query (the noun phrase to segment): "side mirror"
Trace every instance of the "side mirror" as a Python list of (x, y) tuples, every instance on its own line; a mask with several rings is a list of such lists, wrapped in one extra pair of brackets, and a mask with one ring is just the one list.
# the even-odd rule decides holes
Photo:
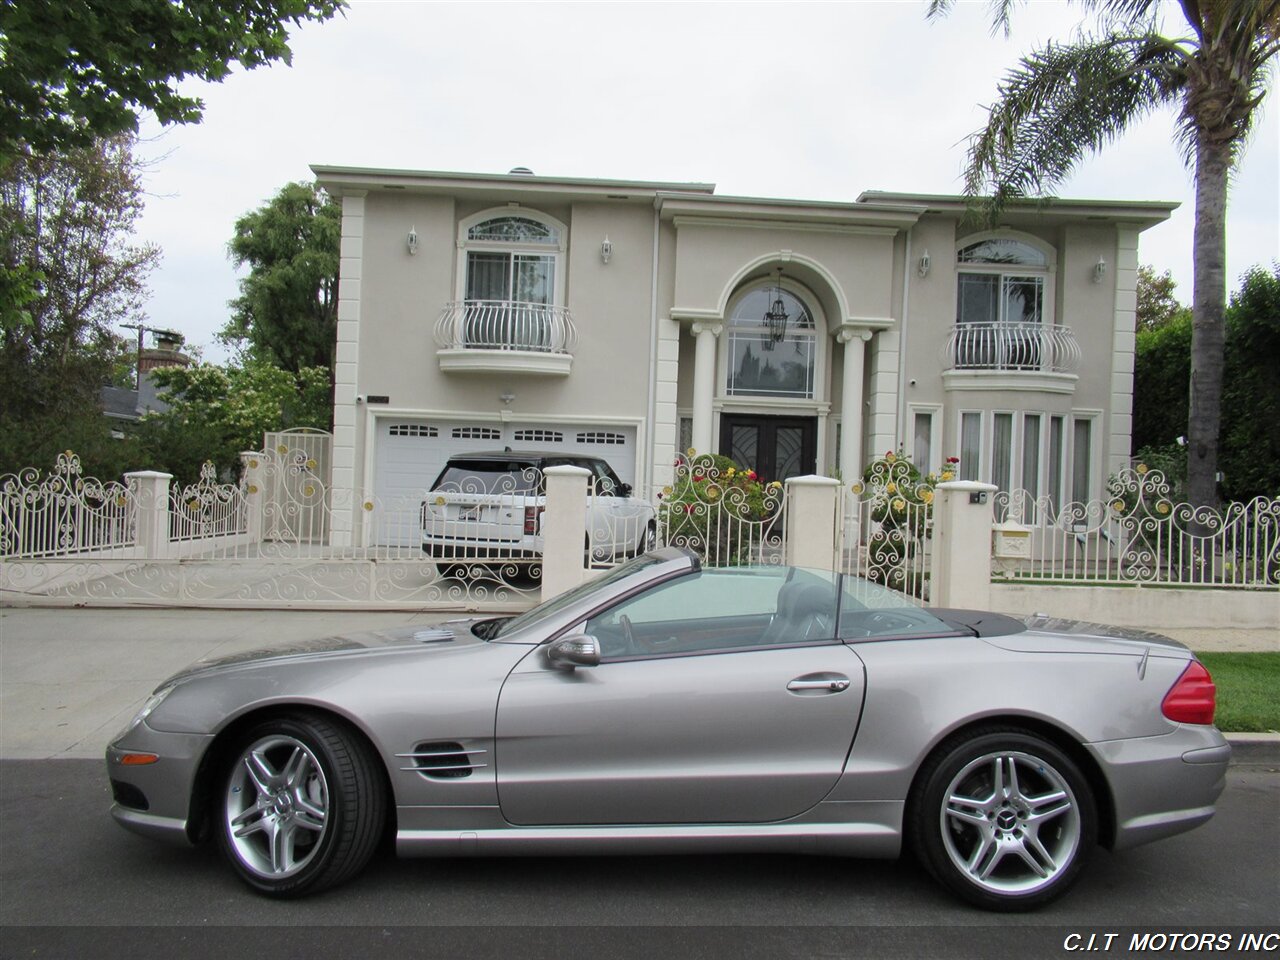
[(618, 485), (618, 496), (623, 498), (630, 497), (633, 489), (631, 485), (624, 482)]
[(579, 666), (596, 666), (600, 663), (601, 651), (597, 639), (587, 635), (572, 635), (555, 641), (546, 648), (546, 660), (554, 667), (571, 670)]

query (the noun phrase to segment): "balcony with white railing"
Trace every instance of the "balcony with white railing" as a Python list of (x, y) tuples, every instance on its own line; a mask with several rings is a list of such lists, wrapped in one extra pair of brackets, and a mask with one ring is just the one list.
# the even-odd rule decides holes
[(518, 301), (467, 300), (447, 303), (435, 325), (435, 338), (440, 366), (446, 372), (510, 372), (563, 376), (570, 374), (577, 336), (571, 313), (567, 307)]
[(944, 378), (951, 389), (982, 389), (1007, 385), (1017, 388), (1046, 389), (1068, 392), (1073, 390), (1082, 357), (1080, 346), (1072, 330), (1066, 326), (1026, 322), (967, 323), (954, 325), (943, 349)]

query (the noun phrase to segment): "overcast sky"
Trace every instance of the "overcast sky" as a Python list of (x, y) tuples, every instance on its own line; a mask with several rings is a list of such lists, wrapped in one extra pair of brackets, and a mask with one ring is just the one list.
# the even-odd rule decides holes
[[(960, 3), (947, 20), (925, 23), (925, 1), (826, 3), (433, 3), (398, 0), (354, 0), (345, 16), (294, 32), (293, 63), (237, 72), (220, 85), (190, 84), (183, 89), (206, 100), (202, 124), (164, 129), (144, 120), (140, 155), (150, 161), (141, 238), (161, 246), (164, 261), (150, 281), (149, 324), (178, 330), (211, 361), (227, 358), (213, 336), (225, 323), (238, 278), (225, 252), (237, 217), (265, 202), (287, 181), (311, 179), (310, 163), (501, 174), (522, 165), (541, 175), (716, 183), (719, 194), (852, 201), (865, 189), (959, 193), (967, 136), (981, 125), (999, 79), (1021, 54), (1051, 38), (1067, 39), (1078, 26), (1079, 8), (1042, 0), (1017, 11), (1012, 38), (990, 37), (985, 3)], [(1172, 220), (1142, 235), (1140, 261), (1173, 271), (1182, 301), (1191, 299), (1192, 181), (1173, 142), (1174, 116), (1156, 113), (1099, 157), (1088, 160), (1058, 195), (1075, 198), (1181, 201)], [(1280, 257), (1280, 109), (1272, 94), (1234, 182), (1228, 214), (1228, 274), (1232, 291), (1246, 268)], [(424, 337), (439, 305), (423, 304)]]

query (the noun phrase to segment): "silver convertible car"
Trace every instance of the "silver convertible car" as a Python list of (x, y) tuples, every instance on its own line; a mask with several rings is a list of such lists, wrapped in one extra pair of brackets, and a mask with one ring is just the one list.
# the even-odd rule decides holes
[(1118, 850), (1185, 831), (1209, 820), (1223, 785), (1231, 748), (1212, 725), (1215, 686), (1189, 650), (1161, 636), (1076, 623), (917, 607), (882, 587), (835, 573), (777, 566), (704, 569), (691, 553), (663, 547), (520, 615), (352, 636), (199, 664), (165, 682), (106, 751), (116, 820), (137, 833), (186, 842), (215, 838), (235, 871), (254, 889), (282, 898), (318, 891), (356, 875), (388, 833), (402, 855), (627, 854), (760, 850), (893, 858), (908, 846), (940, 883), (977, 906), (1014, 911), (1040, 905), (1067, 890), (1098, 843)]

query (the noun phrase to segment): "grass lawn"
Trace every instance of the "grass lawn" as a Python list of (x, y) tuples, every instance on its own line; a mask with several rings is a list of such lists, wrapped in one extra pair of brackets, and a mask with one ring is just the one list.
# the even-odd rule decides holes
[(1216, 727), (1225, 732), (1280, 732), (1280, 653), (1266, 652), (1208, 652), (1196, 654), (1213, 677), (1217, 692)]

